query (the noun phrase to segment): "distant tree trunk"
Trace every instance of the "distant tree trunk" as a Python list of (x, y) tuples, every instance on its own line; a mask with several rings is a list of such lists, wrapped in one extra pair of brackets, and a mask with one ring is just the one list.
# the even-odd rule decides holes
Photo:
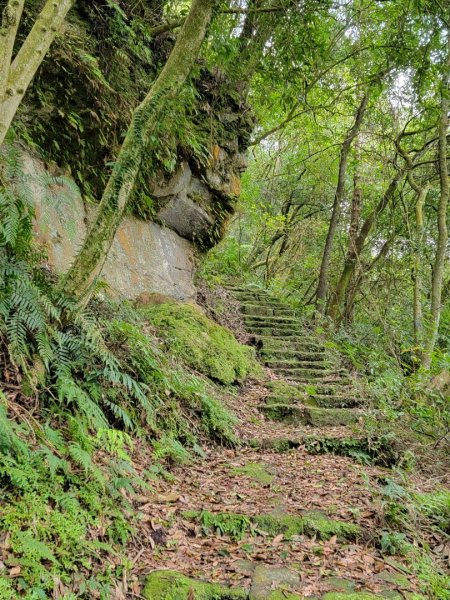
[(60, 289), (84, 302), (88, 301), (92, 289), (92, 285), (101, 271), (116, 233), (137, 178), (144, 155), (156, 143), (151, 139), (156, 127), (164, 117), (164, 113), (169, 103), (175, 98), (186, 80), (197, 57), (208, 27), (216, 0), (193, 0), (190, 11), (177, 37), (176, 43), (167, 62), (145, 98), (135, 111), (101, 201), (95, 221), (87, 235), (81, 250), (60, 284)]
[(423, 187), (416, 187), (417, 197), (415, 207), (415, 224), (414, 247), (413, 276), (414, 291), (413, 292), (413, 319), (415, 344), (421, 353), (423, 350), (423, 322), (422, 299), (422, 264), (424, 240), (424, 220), (423, 209), (429, 188), (428, 184)]
[(25, 2), (21, 0), (9, 0), (2, 14), (2, 19), (0, 29), (0, 145), (2, 144), (25, 94), (25, 93), (59, 31), (68, 12), (74, 3), (74, 0), (47, 0), (27, 37), (13, 60), (13, 50)]
[(334, 239), (337, 229), (340, 217), (345, 188), (345, 182), (348, 157), (351, 145), (361, 126), (367, 106), (370, 92), (366, 91), (358, 107), (353, 125), (349, 131), (341, 147), (338, 176), (338, 181), (335, 194), (332, 212), (325, 244), (321, 263), (318, 283), (316, 291), (316, 307), (319, 312), (325, 312), (325, 306), (328, 289), (328, 281), (331, 256)]
[[(356, 138), (355, 149), (354, 189), (352, 200), (347, 256), (355, 251), (357, 237), (359, 229), (362, 200), (362, 191), (360, 170), (361, 152), (360, 146)], [(338, 284), (334, 292), (331, 296), (328, 308), (328, 315), (335, 321), (341, 305), (344, 299), (343, 297), (347, 287)], [(347, 285), (351, 282), (349, 278)]]
[(329, 315), (336, 320), (339, 314), (340, 302), (345, 295), (350, 281), (353, 275), (359, 258), (364, 247), (365, 243), (379, 216), (384, 210), (390, 201), (403, 177), (405, 170), (398, 170), (380, 201), (367, 217), (364, 222), (359, 233), (352, 246), (347, 253), (343, 269), (334, 294), (335, 299), (333, 303), (329, 308)]
[(448, 238), (447, 217), (447, 209), (449, 201), (449, 185), (447, 151), (447, 138), (449, 122), (448, 114), (449, 110), (450, 46), (450, 30), (447, 30), (447, 56), (441, 89), (441, 108), (438, 132), (439, 137), (438, 144), (438, 156), (440, 179), (440, 197), (438, 207), (438, 237), (432, 278), (430, 319), (427, 329), (427, 337), (422, 366), (428, 370), (431, 365), (431, 360), (438, 336), (442, 306), (442, 293), (444, 270), (446, 259)]

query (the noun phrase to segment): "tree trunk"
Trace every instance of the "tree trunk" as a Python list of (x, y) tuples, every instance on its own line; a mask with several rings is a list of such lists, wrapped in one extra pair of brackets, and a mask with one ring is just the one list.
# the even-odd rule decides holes
[(427, 329), (427, 339), (422, 366), (428, 370), (431, 365), (431, 360), (438, 336), (442, 306), (442, 291), (448, 239), (447, 218), (447, 209), (449, 201), (449, 185), (447, 151), (447, 137), (449, 122), (448, 116), (449, 108), (450, 48), (450, 30), (447, 30), (447, 57), (443, 77), (441, 92), (441, 111), (438, 132), (438, 152), (440, 183), (440, 197), (438, 207), (438, 237), (432, 278), (430, 319)]
[(393, 196), (399, 184), (403, 177), (405, 170), (398, 170), (380, 201), (364, 221), (359, 234), (354, 241), (353, 247), (349, 249), (344, 263), (344, 267), (334, 293), (334, 302), (329, 308), (329, 314), (335, 321), (339, 314), (340, 305), (347, 291), (349, 283), (351, 279), (367, 238), (372, 230), (375, 223), (379, 216), (384, 210)]
[(415, 208), (415, 235), (413, 273), (414, 292), (413, 293), (413, 318), (415, 345), (422, 353), (423, 347), (423, 325), (422, 302), (422, 279), (421, 275), (422, 269), (422, 263), (424, 239), (424, 221), (423, 210), (427, 194), (429, 189), (429, 184), (417, 190), (418, 193)]
[(75, 0), (47, 0), (32, 28), (13, 61), (11, 62), (14, 43), (23, 9), (24, 2), (20, 0), (10, 0), (3, 13), (0, 34), (0, 143), (1, 146), (9, 129), (26, 91), (60, 29), (68, 12)]
[(354, 123), (349, 131), (345, 140), (342, 145), (339, 164), (338, 181), (335, 194), (331, 218), (325, 244), (320, 270), (318, 284), (316, 292), (316, 307), (319, 312), (325, 312), (325, 305), (328, 289), (328, 279), (333, 243), (340, 217), (341, 210), (345, 187), (345, 181), (348, 157), (352, 142), (359, 130), (361, 126), (367, 106), (370, 92), (366, 91), (357, 110)]
[(160, 74), (145, 98), (135, 111), (99, 206), (96, 219), (71, 267), (60, 284), (60, 289), (84, 302), (88, 302), (92, 289), (92, 285), (101, 271), (116, 233), (139, 172), (144, 154), (152, 148), (152, 136), (156, 127), (164, 117), (164, 112), (168, 105), (177, 95), (187, 78), (197, 57), (209, 24), (215, 0), (193, 0), (189, 14), (182, 27), (173, 50)]
[[(354, 252), (356, 247), (356, 241), (359, 229), (362, 200), (362, 192), (360, 170), (360, 163), (361, 157), (360, 146), (357, 139), (355, 145), (355, 159), (354, 182), (354, 189), (352, 201), (348, 243), (347, 256)], [(327, 312), (330, 317), (335, 321), (341, 305), (346, 288), (338, 284), (331, 297)], [(350, 284), (350, 279), (353, 275), (351, 274), (348, 281), (344, 282), (346, 287)]]

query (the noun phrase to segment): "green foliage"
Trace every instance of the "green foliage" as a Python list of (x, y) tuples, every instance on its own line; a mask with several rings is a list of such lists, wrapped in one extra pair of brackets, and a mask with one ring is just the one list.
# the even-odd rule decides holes
[[(153, 440), (153, 453), (155, 461), (184, 462), (190, 458), (190, 452), (202, 454), (199, 438), (210, 437), (226, 443), (236, 443), (233, 417), (223, 404), (212, 383), (195, 376), (176, 365), (159, 349), (157, 340), (149, 333), (141, 315), (126, 304), (94, 303), (92, 309), (79, 311), (71, 299), (54, 295), (54, 277), (41, 266), (45, 255), (34, 245), (32, 237), (32, 193), (28, 186), (20, 155), (14, 146), (6, 145), (2, 150), (0, 169), (0, 252), (2, 259), (0, 274), (0, 350), (8, 358), (8, 375), (18, 393), (0, 392), (0, 486), (2, 490), (2, 508), (0, 516), (0, 534), (9, 532), (7, 568), (20, 567), (20, 575), (11, 581), (0, 575), (0, 598), (11, 599), (21, 589), (26, 599), (44, 598), (51, 594), (57, 580), (63, 586), (70, 585), (79, 596), (109, 598), (116, 572), (103, 564), (116, 564), (118, 572), (123, 566), (120, 552), (133, 530), (134, 513), (126, 498), (149, 486), (136, 472), (131, 461), (136, 437)], [(39, 398), (39, 412), (32, 418), (27, 411), (31, 395)]]
[(355, 539), (361, 534), (360, 528), (355, 524), (332, 520), (322, 513), (316, 512), (307, 513), (302, 516), (286, 515), (263, 515), (249, 516), (233, 513), (212, 513), (208, 511), (184, 511), (183, 516), (188, 519), (197, 521), (207, 530), (217, 530), (221, 535), (225, 534), (236, 539), (241, 539), (247, 531), (256, 532), (261, 531), (274, 537), (282, 533), (287, 540), (296, 535), (304, 534), (326, 540), (335, 535), (341, 539)]
[(215, 324), (194, 307), (189, 305), (171, 303), (147, 307), (141, 311), (156, 328), (169, 349), (185, 361), (188, 365), (211, 378), (225, 384), (230, 384), (243, 381), (249, 376), (256, 376), (260, 374), (260, 368), (255, 359), (252, 349), (238, 343), (231, 333), (223, 327)]

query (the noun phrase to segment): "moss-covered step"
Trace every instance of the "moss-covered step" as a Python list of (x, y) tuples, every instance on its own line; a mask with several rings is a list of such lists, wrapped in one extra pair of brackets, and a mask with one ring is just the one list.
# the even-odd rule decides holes
[(340, 396), (327, 395), (323, 396), (315, 395), (311, 396), (304, 392), (303, 393), (299, 391), (295, 396), (279, 394), (269, 394), (265, 399), (265, 404), (269, 405), (302, 404), (309, 407), (332, 408), (356, 408), (360, 406), (360, 401), (356, 398), (352, 398), (344, 395)]
[(274, 537), (281, 534), (288, 540), (297, 535), (315, 536), (325, 541), (336, 535), (338, 540), (355, 540), (361, 536), (361, 528), (355, 524), (331, 519), (323, 513), (316, 511), (305, 512), (301, 515), (274, 515), (270, 514), (266, 515), (247, 516), (239, 513), (212, 513), (208, 511), (184, 511), (183, 517), (198, 523), (207, 531), (213, 532), (217, 531), (222, 535), (228, 535), (235, 539), (240, 539), (248, 532), (254, 532), (260, 530)]
[(322, 369), (315, 366), (311, 368), (306, 368), (294, 366), (288, 367), (274, 367), (273, 370), (277, 373), (279, 373), (289, 377), (304, 378), (317, 378), (321, 379), (326, 377), (332, 379), (338, 379), (347, 383), (351, 383), (351, 380), (339, 371), (332, 369)]
[(320, 361), (313, 361), (290, 359), (275, 359), (271, 357), (264, 360), (265, 365), (273, 369), (293, 368), (310, 369), (314, 370), (329, 371), (333, 366), (331, 363), (324, 360)]
[(283, 453), (297, 448), (303, 445), (304, 441), (302, 436), (297, 437), (287, 437), (265, 438), (251, 439), (247, 441), (247, 445), (252, 448), (260, 450), (272, 450), (278, 453)]
[(189, 578), (176, 571), (168, 570), (153, 571), (147, 578), (142, 593), (143, 597), (148, 600), (248, 600), (248, 593), (245, 589), (239, 588), (231, 588), (217, 584), (204, 582)]
[(282, 336), (274, 337), (263, 334), (259, 334), (258, 337), (262, 345), (262, 350), (270, 351), (275, 349), (296, 351), (301, 352), (321, 352), (325, 349), (317, 341), (305, 336), (293, 335), (284, 337)]
[(324, 382), (319, 380), (312, 383), (299, 381), (294, 384), (298, 387), (300, 392), (303, 391), (309, 395), (313, 397), (317, 395), (324, 396), (331, 396), (349, 393), (352, 388), (346, 383), (339, 381), (332, 383), (328, 381)]
[(381, 437), (377, 438), (369, 439), (360, 435), (349, 437), (334, 437), (313, 435), (311, 436), (304, 436), (302, 441), (306, 451), (311, 455), (322, 454), (333, 454), (355, 458), (363, 462), (370, 462), (383, 467), (391, 467), (397, 465), (402, 458), (401, 452), (392, 444), (391, 440), (385, 439)]
[(302, 600), (302, 596), (295, 594), (291, 592), (292, 588), (299, 586), (300, 582), (299, 574), (293, 570), (285, 567), (277, 567), (270, 565), (261, 564), (256, 566), (253, 574), (249, 600)]
[(299, 327), (302, 325), (299, 320), (291, 316), (277, 316), (279, 317), (272, 316), (252, 315), (244, 314), (244, 322), (251, 324), (261, 324), (280, 325), (284, 324), (295, 325)]
[(348, 394), (309, 394), (305, 403), (307, 404), (314, 403), (314, 405), (324, 408), (358, 408), (362, 403), (361, 399), (353, 396), (351, 396), (351, 392)]
[(327, 356), (325, 352), (305, 351), (301, 352), (292, 348), (274, 348), (270, 349), (262, 347), (259, 352), (262, 358), (266, 360), (292, 360), (312, 362), (319, 362), (327, 361)]
[(269, 336), (273, 338), (279, 338), (283, 339), (298, 335), (300, 330), (297, 326), (287, 326), (282, 325), (270, 326), (260, 325), (256, 326), (250, 325), (252, 326), (247, 325), (246, 327), (247, 331), (255, 335), (260, 336)]
[(259, 410), (267, 417), (273, 420), (290, 424), (305, 425), (309, 425), (314, 427), (343, 426), (356, 424), (362, 416), (362, 412), (356, 409), (336, 408), (324, 408), (309, 406), (297, 406), (294, 404), (264, 404), (259, 406)]
[(265, 305), (249, 303), (242, 303), (241, 306), (241, 312), (246, 316), (269, 316), (273, 317), (275, 313), (274, 312), (274, 307), (269, 305)]
[(266, 382), (266, 386), (273, 394), (286, 396), (294, 398), (303, 397), (306, 395), (304, 388), (298, 385), (294, 385), (287, 382), (283, 380), (273, 380)]

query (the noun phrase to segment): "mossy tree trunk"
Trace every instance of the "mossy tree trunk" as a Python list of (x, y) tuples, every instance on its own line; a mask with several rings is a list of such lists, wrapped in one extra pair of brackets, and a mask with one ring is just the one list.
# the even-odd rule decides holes
[(333, 244), (339, 222), (344, 196), (347, 167), (348, 158), (352, 143), (358, 133), (363, 121), (369, 98), (369, 93), (366, 91), (358, 107), (355, 117), (354, 123), (348, 132), (341, 148), (339, 164), (338, 179), (334, 200), (331, 218), (330, 220), (321, 263), (317, 288), (316, 291), (316, 307), (319, 312), (325, 312), (326, 296), (327, 298), (329, 271)]
[(441, 106), (438, 130), (438, 158), (440, 182), (440, 196), (438, 206), (438, 237), (433, 269), (431, 296), (431, 305), (429, 322), (427, 328), (427, 337), (422, 366), (426, 369), (430, 369), (432, 356), (438, 336), (442, 307), (442, 294), (444, 271), (447, 255), (448, 234), (447, 217), (447, 212), (449, 201), (449, 184), (447, 150), (448, 146), (447, 139), (449, 120), (448, 116), (450, 105), (449, 99), (450, 87), (450, 28), (447, 32), (447, 55), (441, 88)]
[(189, 14), (178, 35), (176, 43), (164, 67), (145, 98), (135, 110), (132, 119), (99, 206), (96, 218), (73, 264), (61, 282), (60, 289), (86, 303), (92, 292), (92, 286), (101, 271), (120, 223), (141, 167), (142, 161), (145, 153), (151, 151), (155, 129), (164, 118), (165, 111), (169, 104), (177, 95), (187, 78), (197, 57), (208, 27), (216, 0), (193, 0)]
[(413, 319), (415, 344), (421, 353), (423, 349), (423, 318), (422, 301), (423, 297), (422, 282), (422, 262), (424, 246), (424, 207), (429, 188), (429, 183), (422, 187), (417, 186), (414, 188), (417, 194), (415, 209), (414, 255), (413, 262)]
[[(356, 242), (360, 224), (360, 217), (363, 194), (362, 190), (360, 169), (361, 155), (361, 148), (356, 137), (355, 148), (355, 163), (353, 180), (354, 186), (352, 201), (347, 253), (348, 255), (356, 250)], [(330, 298), (328, 310), (328, 314), (332, 319), (336, 321), (346, 288), (342, 286), (337, 286)], [(347, 287), (350, 283), (350, 279), (354, 276), (353, 272), (346, 283)]]
[(25, 94), (25, 93), (60, 29), (68, 12), (74, 3), (74, 0), (47, 0), (33, 26), (14, 59), (13, 58), (13, 50), (24, 6), (24, 0), (9, 0), (2, 14), (2, 19), (0, 29), (0, 145), (2, 144)]

